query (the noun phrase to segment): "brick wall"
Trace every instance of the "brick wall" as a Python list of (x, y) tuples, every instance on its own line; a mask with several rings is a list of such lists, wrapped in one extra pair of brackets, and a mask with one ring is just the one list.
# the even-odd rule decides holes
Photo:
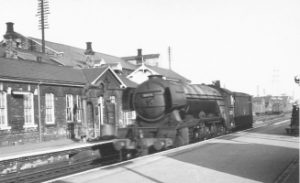
[[(84, 90), (80, 87), (55, 86), (52, 86), (42, 85), (40, 89), (41, 91), (41, 116), (42, 132), (44, 140), (58, 139), (63, 138), (70, 138), (68, 130), (68, 124), (66, 121), (66, 94), (70, 94), (73, 95), (73, 101), (75, 104), (76, 100), (76, 95), (82, 96), (82, 90)], [(45, 99), (45, 94), (48, 93), (52, 93), (54, 96), (54, 113), (55, 123), (53, 124), (46, 124), (45, 121), (46, 116)], [(73, 123), (76, 123), (76, 120), (74, 119)], [(81, 122), (80, 124), (75, 124), (81, 126)]]
[[(41, 118), (39, 122), (38, 95), (38, 86), (35, 84), (13, 83), (3, 82), (3, 90), (7, 92), (8, 118), (8, 125), (12, 128), (9, 130), (0, 130), (0, 145), (6, 145), (21, 144), (31, 142), (40, 142), (40, 135), (44, 141), (55, 139), (67, 138), (68, 133), (67, 129), (66, 114), (66, 100), (65, 98), (66, 94), (72, 94), (75, 102), (76, 96), (77, 95), (81, 96), (83, 88), (77, 87), (55, 86), (40, 85), (40, 94), (41, 106), (40, 105)], [(24, 95), (12, 95), (10, 91), (24, 91), (33, 93), (34, 101), (34, 122), (37, 127), (29, 128), (24, 128)], [(54, 93), (55, 119), (55, 124), (46, 124), (45, 121), (45, 94), (48, 93)], [(78, 129), (83, 124), (79, 123), (80, 124), (76, 124)], [(39, 127), (40, 122), (42, 130), (40, 134)]]
[[(32, 84), (9, 82), (3, 82), (3, 90), (7, 91), (8, 113), (8, 125), (12, 128), (9, 130), (0, 130), (0, 146), (4, 145), (21, 144), (31, 142), (38, 142), (41, 140), (45, 141), (55, 139), (70, 138), (70, 132), (74, 135), (73, 137), (80, 138), (81, 135), (85, 135), (86, 131), (83, 127), (84, 121), (78, 122), (75, 120), (70, 123), (66, 123), (66, 94), (73, 94), (74, 104), (76, 100), (76, 95), (87, 98), (88, 104), (87, 111), (88, 132), (91, 138), (99, 135), (99, 123), (98, 100), (101, 95), (104, 101), (103, 118), (103, 123), (107, 125), (109, 120), (114, 119), (109, 123), (116, 128), (122, 124), (122, 94), (123, 90), (120, 89), (120, 83), (114, 75), (110, 72), (105, 72), (93, 88), (90, 88), (88, 92), (84, 93), (84, 87), (53, 85), (39, 84), (40, 92), (40, 119), (39, 117), (38, 98), (39, 100), (38, 84)], [(24, 91), (33, 93), (34, 101), (34, 117), (35, 127), (29, 128), (24, 128), (24, 95), (12, 95), (10, 91)], [(46, 124), (45, 121), (46, 116), (45, 99), (45, 93), (52, 93), (54, 96), (54, 108), (55, 124)], [(110, 96), (115, 96), (114, 116), (108, 116), (110, 111), (108, 106), (111, 106)], [(73, 125), (72, 129), (69, 128)]]
[(34, 142), (39, 141), (39, 133), (38, 128), (24, 128), (24, 95), (12, 95), (10, 91), (20, 91), (29, 92), (33, 93), (34, 107), (34, 121), (37, 126), (38, 124), (38, 98), (36, 93), (37, 85), (33, 84), (15, 83), (3, 82), (3, 90), (7, 92), (7, 104), (8, 108), (7, 112), (8, 112), (7, 116), (8, 124), (11, 128), (10, 130), (0, 130), (0, 145), (9, 145), (22, 144), (30, 142)]

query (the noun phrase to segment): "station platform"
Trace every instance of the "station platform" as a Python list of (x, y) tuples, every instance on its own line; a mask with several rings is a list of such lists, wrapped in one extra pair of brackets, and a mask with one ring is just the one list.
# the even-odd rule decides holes
[(96, 142), (90, 142), (76, 141), (69, 139), (58, 139), (60, 140), (43, 141), (45, 142), (29, 143), (20, 145), (0, 147), (0, 162), (6, 160), (24, 157), (37, 155), (56, 152), (68, 150), (81, 148), (93, 146), (113, 142), (113, 140), (102, 141)]
[(95, 183), (99, 182), (106, 183), (116, 183), (120, 182), (125, 183), (139, 182), (156, 183), (203, 183), (238, 183), (242, 182), (253, 183), (257, 183), (261, 182), (268, 183), (299, 183), (299, 137), (291, 136), (286, 134), (285, 129), (289, 124), (289, 120), (282, 120), (269, 125), (261, 126), (246, 131), (229, 134), (224, 136), (177, 148), (113, 165), (103, 167), (49, 181), (46, 183), (58, 183), (62, 182), (75, 183)]

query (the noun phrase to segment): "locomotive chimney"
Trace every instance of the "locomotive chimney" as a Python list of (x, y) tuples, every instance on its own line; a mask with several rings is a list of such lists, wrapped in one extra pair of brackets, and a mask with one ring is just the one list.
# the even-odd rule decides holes
[(94, 52), (92, 48), (92, 42), (86, 42), (86, 49), (84, 53), (86, 55), (94, 55)]

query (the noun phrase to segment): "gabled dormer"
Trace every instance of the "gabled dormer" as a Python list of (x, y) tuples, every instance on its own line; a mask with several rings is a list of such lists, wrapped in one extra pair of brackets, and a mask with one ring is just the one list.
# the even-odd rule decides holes
[(143, 64), (126, 77), (127, 78), (139, 84), (147, 80), (149, 75), (160, 75), (164, 77), (164, 79), (169, 80), (181, 82), (186, 82), (190, 83), (190, 80), (182, 76), (175, 72), (175, 71), (159, 67), (158, 67), (147, 65), (143, 63)]
[(143, 63), (141, 63), (143, 64), (139, 67), (137, 69), (127, 76), (127, 78), (135, 82), (140, 84), (141, 83), (147, 80), (149, 75), (156, 75), (160, 74), (156, 72), (148, 67)]

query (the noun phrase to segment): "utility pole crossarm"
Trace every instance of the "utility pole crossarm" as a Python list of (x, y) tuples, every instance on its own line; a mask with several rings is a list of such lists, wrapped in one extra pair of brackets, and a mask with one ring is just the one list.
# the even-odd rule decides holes
[(294, 80), (296, 84), (300, 85), (300, 75), (298, 75), (294, 77)]

